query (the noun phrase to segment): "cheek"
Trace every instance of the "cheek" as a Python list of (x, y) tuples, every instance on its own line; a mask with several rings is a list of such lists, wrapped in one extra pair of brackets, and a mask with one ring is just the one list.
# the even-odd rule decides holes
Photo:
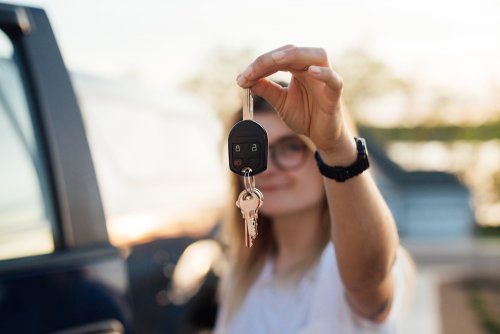
[(284, 214), (302, 210), (315, 206), (324, 199), (325, 193), (323, 182), (323, 178), (317, 169), (315, 160), (307, 163), (298, 171), (289, 174), (290, 186), (282, 191), (264, 193), (264, 204), (261, 209), (263, 213), (270, 216)]
[(315, 203), (319, 201), (324, 197), (325, 193), (323, 180), (322, 176), (317, 169), (316, 162), (312, 159), (308, 159), (308, 160), (302, 171), (297, 183), (298, 189), (302, 194), (301, 198), (309, 203)]

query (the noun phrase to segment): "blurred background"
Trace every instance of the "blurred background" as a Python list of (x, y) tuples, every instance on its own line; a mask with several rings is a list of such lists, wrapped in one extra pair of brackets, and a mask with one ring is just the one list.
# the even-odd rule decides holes
[[(108, 229), (112, 244), (130, 253), (130, 261), (140, 262), (134, 277), (147, 277), (145, 263), (152, 262), (159, 273), (151, 287), (152, 303), (161, 310), (178, 301), (166, 288), (165, 280), (174, 274), (161, 240), (181, 236), (202, 237), (213, 232), (226, 201), (228, 169), (225, 154), (224, 120), (241, 105), (241, 91), (235, 83), (236, 76), (259, 54), (287, 44), (324, 47), (330, 55), (332, 64), (345, 80), (344, 100), (366, 139), (374, 165), (373, 173), (396, 218), (401, 239), (417, 263), (416, 293), (401, 326), (401, 333), (500, 333), (500, 42), (500, 3), (494, 0), (346, 1), (241, 1), (79, 0), (9, 1), (44, 8), (47, 12), (72, 79), (83, 115), (104, 203)], [(198, 272), (207, 273), (206, 263), (195, 256), (215, 252), (210, 245), (201, 243), (191, 254)], [(286, 79), (288, 75), (279, 73), (275, 78)]]

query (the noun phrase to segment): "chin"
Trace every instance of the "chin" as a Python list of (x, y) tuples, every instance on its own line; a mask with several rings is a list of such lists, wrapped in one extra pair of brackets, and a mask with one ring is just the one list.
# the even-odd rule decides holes
[(281, 216), (288, 214), (296, 210), (296, 207), (292, 207), (289, 205), (269, 204), (266, 205), (265, 199), (264, 202), (263, 206), (259, 209), (259, 213), (261, 213), (270, 218)]

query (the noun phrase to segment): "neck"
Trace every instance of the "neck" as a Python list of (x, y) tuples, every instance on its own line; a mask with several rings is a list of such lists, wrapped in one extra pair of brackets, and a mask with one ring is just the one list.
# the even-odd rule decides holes
[(321, 204), (305, 210), (281, 216), (272, 217), (272, 227), (276, 242), (277, 252), (274, 265), (275, 273), (280, 273), (288, 269), (310, 257), (316, 252), (320, 242), (325, 238), (322, 235), (324, 232), (321, 226), (323, 215), (322, 205)]

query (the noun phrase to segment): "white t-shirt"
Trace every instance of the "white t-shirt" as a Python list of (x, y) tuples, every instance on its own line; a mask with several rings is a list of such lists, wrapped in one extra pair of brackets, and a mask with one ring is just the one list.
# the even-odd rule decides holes
[(273, 279), (271, 258), (266, 262), (258, 278), (249, 291), (244, 301), (230, 322), (226, 324), (224, 305), (220, 310), (216, 325), (215, 334), (290, 334), (294, 333), (301, 334), (369, 334), (396, 333), (396, 321), (403, 305), (405, 285), (406, 258), (399, 250), (392, 272), (394, 276), (394, 295), (389, 316), (382, 324), (375, 324), (356, 315), (352, 310), (347, 302), (338, 269), (333, 246), (330, 242), (323, 252), (317, 265), (310, 269), (297, 284), (285, 284), (277, 282)]

